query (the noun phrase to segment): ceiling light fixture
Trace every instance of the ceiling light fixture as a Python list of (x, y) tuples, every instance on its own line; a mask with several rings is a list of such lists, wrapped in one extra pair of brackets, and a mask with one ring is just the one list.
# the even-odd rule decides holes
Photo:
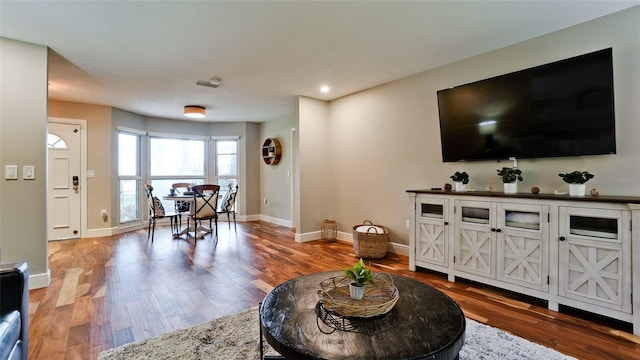
[(205, 112), (205, 107), (196, 105), (188, 105), (184, 107), (184, 116), (191, 118), (200, 119), (205, 118), (206, 113)]
[(320, 87), (320, 91), (323, 93), (328, 93), (330, 91), (330, 87), (328, 85), (324, 85)]

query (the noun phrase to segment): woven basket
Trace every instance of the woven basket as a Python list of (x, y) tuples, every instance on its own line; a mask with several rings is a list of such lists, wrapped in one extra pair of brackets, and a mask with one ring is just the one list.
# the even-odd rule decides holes
[[(388, 230), (386, 227), (379, 225), (374, 225), (370, 220), (365, 220), (362, 225), (357, 225), (353, 226), (353, 244), (355, 256), (360, 258), (377, 259), (382, 258), (387, 254), (388, 238)], [(366, 228), (366, 232), (356, 231), (360, 227)]]
[(394, 286), (392, 277), (386, 273), (376, 273), (374, 276), (374, 283), (366, 286), (364, 299), (360, 300), (351, 299), (349, 293), (349, 286), (350, 280), (345, 276), (338, 276), (327, 279), (318, 284), (316, 291), (325, 310), (334, 312), (345, 317), (355, 317), (368, 318), (385, 314), (393, 308), (399, 299), (399, 294), (398, 289)]

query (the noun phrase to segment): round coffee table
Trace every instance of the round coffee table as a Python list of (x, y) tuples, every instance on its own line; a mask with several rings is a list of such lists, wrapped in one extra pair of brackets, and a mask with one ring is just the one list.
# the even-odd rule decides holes
[(448, 296), (432, 287), (411, 278), (393, 275), (393, 281), (399, 292), (399, 299), (394, 308), (386, 314), (371, 318), (347, 318), (326, 312), (318, 302), (316, 287), (322, 280), (341, 275), (342, 271), (318, 273), (297, 277), (274, 288), (263, 300), (260, 310), (260, 318), (264, 336), (272, 347), (288, 359), (457, 359), (464, 340), (466, 322), (460, 307)]

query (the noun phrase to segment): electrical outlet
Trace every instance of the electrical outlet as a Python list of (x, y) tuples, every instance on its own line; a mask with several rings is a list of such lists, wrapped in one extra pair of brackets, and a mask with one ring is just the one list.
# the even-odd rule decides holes
[(263, 201), (266, 206), (268, 203), (268, 199), (266, 198), (265, 197)]
[(410, 228), (410, 220), (407, 219), (406, 221), (406, 225), (405, 225), (407, 230), (411, 229)]
[(101, 215), (102, 217), (106, 217), (107, 215), (107, 209), (101, 209)]

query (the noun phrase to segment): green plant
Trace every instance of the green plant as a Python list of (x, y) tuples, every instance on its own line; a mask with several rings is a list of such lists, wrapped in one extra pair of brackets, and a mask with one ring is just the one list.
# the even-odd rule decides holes
[(522, 175), (521, 177), (522, 171), (516, 168), (512, 168), (504, 167), (501, 169), (497, 170), (497, 175), (501, 177), (504, 184), (505, 183), (511, 183), (516, 181), (516, 180), (520, 181), (524, 181)]
[(366, 268), (362, 258), (351, 267), (352, 268), (346, 267), (344, 270), (345, 274), (352, 282), (352, 284), (359, 286), (364, 286), (369, 283), (373, 283), (373, 274), (371, 270)]
[(591, 174), (587, 171), (573, 171), (573, 172), (562, 174), (558, 174), (563, 180), (565, 182), (569, 184), (583, 184), (587, 182), (589, 180), (595, 177), (595, 176)]
[(456, 173), (449, 177), (455, 182), (461, 182), (464, 184), (468, 184), (469, 182), (469, 175), (465, 172), (460, 172), (456, 171)]

